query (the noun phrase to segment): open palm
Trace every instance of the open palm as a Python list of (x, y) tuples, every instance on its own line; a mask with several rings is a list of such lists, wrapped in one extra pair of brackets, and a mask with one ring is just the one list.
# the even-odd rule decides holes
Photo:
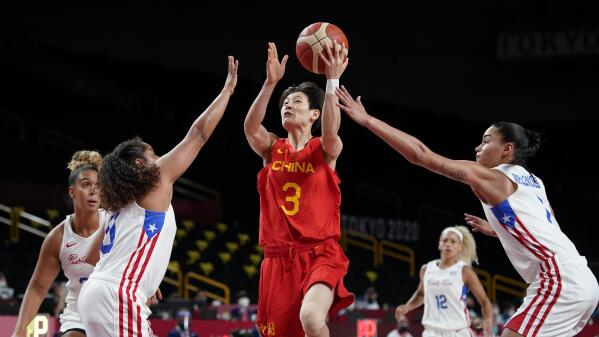
[(345, 87), (346, 86), (341, 86), (341, 88), (337, 88), (336, 93), (338, 97), (340, 102), (337, 104), (341, 110), (342, 110), (351, 118), (360, 125), (364, 126), (368, 121), (370, 116), (366, 111), (361, 101), (361, 97), (359, 95), (355, 101), (350, 93)]
[(489, 223), (485, 220), (479, 217), (465, 213), (464, 212), (465, 221), (468, 225), (472, 227), (473, 232), (480, 232), (486, 235), (491, 236), (496, 236), (495, 232)]
[(288, 55), (283, 56), (282, 60), (280, 62), (279, 59), (278, 52), (275, 43), (269, 42), (268, 52), (268, 56), (266, 68), (267, 76), (267, 81), (270, 83), (277, 83), (283, 76), (285, 72), (285, 69), (288, 58)]

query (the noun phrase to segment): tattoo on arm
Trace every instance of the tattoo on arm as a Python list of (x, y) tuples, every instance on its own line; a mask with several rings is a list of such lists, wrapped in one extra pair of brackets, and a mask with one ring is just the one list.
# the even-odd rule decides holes
[(452, 175), (453, 178), (459, 181), (463, 181), (465, 178), (466, 174), (465, 170), (459, 168), (455, 170)]
[(458, 181), (462, 181), (464, 180), (466, 176), (466, 172), (464, 169), (460, 168), (452, 169), (447, 167), (446, 163), (441, 164), (441, 173), (446, 176), (450, 178), (454, 179)]

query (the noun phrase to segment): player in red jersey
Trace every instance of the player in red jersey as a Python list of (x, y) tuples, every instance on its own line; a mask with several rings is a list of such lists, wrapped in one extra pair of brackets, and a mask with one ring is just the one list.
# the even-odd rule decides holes
[[(288, 134), (286, 138), (280, 138), (269, 132), (262, 124), (268, 103), (276, 85), (283, 76), (288, 56), (279, 61), (275, 43), (269, 43), (266, 78), (261, 90), (247, 114), (244, 125), (245, 136), (253, 150), (263, 158), (264, 168), (258, 173), (258, 188), (260, 195), (260, 219), (259, 242), (264, 248), (264, 260), (261, 265), (257, 324), (262, 336), (309, 337), (319, 337), (330, 336), (326, 321), (327, 315), (351, 304), (355, 297), (343, 286), (343, 278), (347, 271), (349, 262), (338, 243), (340, 235), (340, 181), (335, 172), (336, 161), (342, 149), (342, 142), (338, 134), (340, 123), (340, 111), (336, 104), (338, 100), (334, 91), (348, 63), (344, 47), (336, 43), (321, 54), (321, 58), (326, 65), (327, 88), (326, 95), (315, 83), (305, 82), (284, 91), (279, 102), (282, 124)], [(313, 137), (312, 130), (322, 113), (322, 137)]]

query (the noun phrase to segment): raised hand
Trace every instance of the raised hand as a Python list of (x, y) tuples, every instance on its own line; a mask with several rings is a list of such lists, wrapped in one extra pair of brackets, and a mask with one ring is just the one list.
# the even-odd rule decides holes
[(279, 61), (278, 52), (275, 43), (269, 41), (267, 65), (266, 63), (267, 82), (272, 84), (277, 83), (283, 76), (285, 72), (286, 64), (288, 59), (288, 55), (284, 55), (281, 61)]
[(347, 115), (351, 118), (357, 123), (363, 126), (367, 124), (368, 121), (371, 117), (366, 111), (361, 101), (361, 97), (359, 95), (355, 101), (345, 87), (346, 86), (341, 86), (341, 88), (337, 88), (335, 93), (339, 98), (340, 103), (337, 103), (340, 109), (347, 113)]
[(228, 91), (232, 95), (236, 86), (238, 77), (237, 74), (238, 69), (239, 61), (237, 60), (232, 56), (228, 56), (228, 73), (223, 90), (224, 91)]
[(319, 56), (325, 65), (325, 74), (328, 79), (339, 79), (346, 68), (349, 60), (348, 55), (348, 50), (345, 46), (345, 44), (340, 44), (333, 40), (333, 52), (328, 45), (325, 45), (325, 49), (319, 52)]
[(486, 235), (491, 236), (497, 236), (495, 232), (489, 223), (485, 220), (476, 216), (465, 213), (464, 212), (465, 221), (468, 225), (472, 227), (472, 231), (475, 232), (480, 232)]

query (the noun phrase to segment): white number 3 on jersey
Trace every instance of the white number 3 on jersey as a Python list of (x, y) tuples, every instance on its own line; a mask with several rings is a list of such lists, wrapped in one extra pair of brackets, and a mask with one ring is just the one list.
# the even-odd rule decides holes
[(113, 247), (114, 241), (116, 234), (116, 218), (118, 217), (118, 213), (111, 217), (110, 221), (107, 227), (106, 227), (104, 236), (102, 244), (100, 249), (103, 254), (108, 254), (111, 250)]

